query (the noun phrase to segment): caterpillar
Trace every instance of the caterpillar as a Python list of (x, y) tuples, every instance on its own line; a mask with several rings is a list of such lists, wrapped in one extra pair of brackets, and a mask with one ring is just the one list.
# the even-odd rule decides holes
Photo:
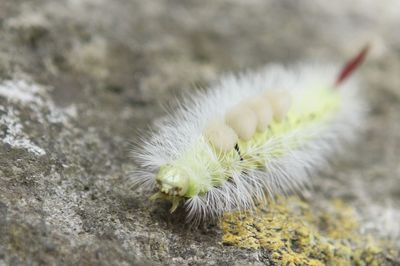
[(205, 91), (197, 91), (178, 103), (176, 110), (171, 114), (156, 122), (149, 137), (140, 137), (140, 147), (133, 150), (133, 155), (140, 168), (133, 174), (133, 184), (156, 192), (149, 198), (153, 200), (162, 199), (172, 202), (171, 213), (181, 204), (186, 208), (188, 220), (194, 222), (217, 218), (225, 211), (250, 209), (275, 195), (302, 191), (310, 186), (310, 178), (315, 172), (326, 167), (329, 157), (350, 141), (354, 140), (362, 123), (365, 112), (365, 105), (358, 92), (359, 82), (354, 78), (349, 78), (364, 59), (370, 47), (366, 46), (341, 69), (334, 64), (324, 64), (312, 62), (300, 63), (289, 66), (270, 64), (257, 72), (246, 72), (236, 75), (231, 74), (223, 77), (215, 84)]

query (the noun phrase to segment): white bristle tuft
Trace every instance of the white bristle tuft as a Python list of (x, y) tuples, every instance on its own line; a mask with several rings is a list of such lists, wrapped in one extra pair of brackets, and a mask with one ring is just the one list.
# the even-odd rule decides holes
[(243, 103), (241, 103), (228, 110), (226, 114), (225, 119), (226, 123), (235, 131), (239, 138), (246, 141), (251, 139), (255, 132), (257, 127), (257, 115), (250, 107)]

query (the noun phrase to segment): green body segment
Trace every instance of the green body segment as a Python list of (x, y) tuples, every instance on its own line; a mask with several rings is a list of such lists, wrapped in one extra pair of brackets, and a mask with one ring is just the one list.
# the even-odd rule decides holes
[[(265, 167), (266, 155), (262, 148), (271, 139), (275, 139), (275, 144), (272, 149), (267, 155), (273, 158), (277, 158), (285, 156), (285, 149), (279, 148), (289, 144), (283, 142), (279, 143), (279, 139), (285, 140), (285, 135), (290, 133), (295, 130), (299, 130), (315, 123), (322, 123), (339, 109), (341, 100), (339, 92), (330, 87), (305, 90), (292, 95), (293, 103), (285, 119), (279, 122), (273, 121), (265, 132), (255, 134), (252, 139), (246, 142), (239, 140), (238, 145), (240, 153), (236, 150), (225, 153), (217, 152), (202, 136), (197, 140), (191, 149), (185, 152), (179, 159), (172, 163), (161, 167), (156, 179), (160, 186), (164, 184), (168, 187), (174, 186), (179, 188), (174, 195), (164, 196), (171, 198), (189, 198), (206, 193), (212, 187), (217, 187), (222, 185), (231, 177), (231, 173), (260, 168)], [(290, 143), (291, 148), (295, 149), (297, 145), (301, 145), (308, 141), (307, 136)]]

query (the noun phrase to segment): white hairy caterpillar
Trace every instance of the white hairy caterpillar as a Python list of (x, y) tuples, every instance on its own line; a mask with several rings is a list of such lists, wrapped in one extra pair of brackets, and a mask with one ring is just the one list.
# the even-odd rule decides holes
[(368, 45), (340, 71), (336, 66), (311, 63), (298, 64), (289, 68), (278, 65), (268, 65), (259, 72), (250, 72), (235, 76), (226, 76), (205, 92), (198, 92), (184, 101), (174, 113), (155, 125), (154, 133), (147, 139), (142, 139), (141, 148), (132, 151), (141, 168), (133, 176), (134, 184), (157, 190), (152, 199), (165, 199), (172, 202), (172, 213), (180, 203), (184, 204), (188, 213), (188, 220), (197, 222), (206, 218), (217, 218), (225, 211), (236, 209), (249, 209), (259, 202), (278, 194), (284, 194), (294, 191), (300, 191), (308, 185), (309, 177), (315, 170), (322, 169), (326, 164), (326, 159), (344, 143), (353, 139), (362, 120), (364, 107), (357, 92), (357, 82), (353, 79), (344, 82), (363, 60), (368, 50)]

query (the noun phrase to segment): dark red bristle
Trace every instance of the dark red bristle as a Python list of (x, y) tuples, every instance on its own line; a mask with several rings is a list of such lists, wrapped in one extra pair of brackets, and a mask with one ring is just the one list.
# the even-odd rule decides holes
[(357, 69), (361, 64), (364, 60), (368, 52), (370, 47), (368, 43), (356, 56), (346, 63), (340, 72), (335, 82), (334, 86), (337, 87), (353, 73), (355, 69)]

